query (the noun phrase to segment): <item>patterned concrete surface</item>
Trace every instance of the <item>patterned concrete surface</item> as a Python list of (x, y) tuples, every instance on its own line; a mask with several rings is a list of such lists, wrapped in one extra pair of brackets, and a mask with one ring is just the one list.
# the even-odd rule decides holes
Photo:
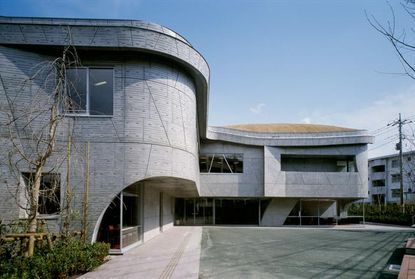
[(160, 278), (164, 279), (173, 278), (198, 278), (200, 255), (200, 247), (202, 231), (202, 227), (173, 227), (149, 241), (129, 251), (121, 256), (113, 256), (110, 261), (101, 266), (97, 269), (80, 277), (80, 278), (87, 279), (121, 278), (125, 279), (130, 278), (144, 278), (148, 279), (155, 278)]

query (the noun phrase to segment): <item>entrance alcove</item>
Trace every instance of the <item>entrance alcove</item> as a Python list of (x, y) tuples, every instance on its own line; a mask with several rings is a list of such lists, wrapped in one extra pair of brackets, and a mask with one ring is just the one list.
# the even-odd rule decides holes
[(110, 252), (114, 253), (118, 252), (122, 252), (140, 243), (142, 239), (142, 224), (141, 220), (142, 202), (142, 188), (140, 183), (136, 183), (126, 188), (117, 195), (114, 198), (106, 209), (101, 221), (96, 239), (99, 242), (105, 242), (110, 244)]

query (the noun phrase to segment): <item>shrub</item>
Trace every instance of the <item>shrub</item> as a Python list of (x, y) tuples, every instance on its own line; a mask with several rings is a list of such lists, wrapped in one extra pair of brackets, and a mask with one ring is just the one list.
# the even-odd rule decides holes
[(109, 245), (105, 243), (86, 244), (77, 239), (71, 238), (55, 241), (53, 250), (49, 250), (45, 244), (37, 248), (33, 257), (29, 258), (11, 253), (16, 249), (13, 244), (0, 252), (0, 267), (1, 273), (0, 278), (65, 278), (72, 275), (85, 273), (92, 270), (103, 263), (109, 251)]
[[(414, 205), (405, 205), (404, 213), (402, 212), (402, 208), (399, 204), (376, 205), (364, 204), (365, 215), (365, 220), (371, 222), (383, 223), (388, 224), (405, 225), (412, 225), (412, 218), (415, 214)], [(348, 212), (349, 216), (363, 216), (363, 204), (353, 204), (349, 207)]]

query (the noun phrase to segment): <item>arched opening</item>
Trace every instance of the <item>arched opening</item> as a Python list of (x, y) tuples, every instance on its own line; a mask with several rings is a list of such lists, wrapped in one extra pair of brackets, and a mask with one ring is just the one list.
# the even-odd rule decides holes
[(140, 183), (137, 183), (128, 187), (119, 193), (112, 201), (105, 211), (101, 221), (96, 239), (97, 241), (109, 243), (111, 252), (121, 252), (140, 243), (142, 236), (142, 220), (141, 216), (142, 206), (142, 188)]

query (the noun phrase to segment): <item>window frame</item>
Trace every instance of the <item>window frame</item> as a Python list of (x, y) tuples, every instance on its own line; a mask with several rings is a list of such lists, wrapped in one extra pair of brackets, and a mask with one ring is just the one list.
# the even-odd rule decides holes
[[(42, 213), (40, 212), (41, 206), (41, 200), (43, 199), (43, 203), (45, 203), (44, 201), (49, 199), (43, 197), (40, 192), (39, 194), (38, 201), (38, 214), (39, 218), (43, 218), (46, 219), (59, 217), (62, 209), (62, 188), (61, 173), (55, 172), (42, 172), (41, 175), (41, 186), (40, 191), (42, 191), (42, 184), (44, 184), (44, 180), (46, 176), (51, 176), (56, 177), (56, 182), (58, 182), (57, 189), (55, 189), (55, 198), (56, 196), (58, 198), (58, 202), (54, 201), (51, 202), (56, 204), (58, 207), (58, 211), (51, 213)], [(26, 184), (31, 182), (30, 177), (30, 176), (35, 174), (34, 173), (34, 172), (27, 171), (29, 172), (21, 172), (21, 176), (22, 180), (24, 183), (25, 187), (29, 187), (30, 186)], [(50, 190), (52, 189), (47, 189)]]
[[(243, 174), (245, 166), (244, 161), (244, 153), (221, 153), (217, 152), (219, 153), (205, 153), (199, 154), (199, 170), (200, 174)], [(222, 157), (227, 166), (231, 172), (212, 172), (211, 169), (215, 159), (215, 158), (219, 157)], [(231, 167), (229, 161), (228, 163), (227, 155), (231, 155), (240, 156), (241, 158), (242, 167), (241, 168), (241, 172), (234, 172)], [(210, 166), (206, 166), (209, 168), (208, 169), (207, 171), (203, 171), (200, 167), (200, 158), (201, 156), (205, 156), (209, 158), (211, 157), (211, 160), (207, 160), (206, 164), (207, 163), (210, 162)]]
[[(85, 112), (69, 112), (62, 108), (64, 117), (65, 116), (72, 117), (87, 117), (108, 118), (112, 118), (114, 115), (114, 104), (115, 82), (115, 70), (114, 66), (96, 65), (97, 66), (93, 65), (89, 66), (71, 67), (66, 70), (86, 69), (86, 100), (85, 105), (86, 107)], [(112, 70), (112, 114), (90, 114), (90, 69), (105, 69)], [(66, 76), (65, 78), (65, 83), (67, 83)]]

